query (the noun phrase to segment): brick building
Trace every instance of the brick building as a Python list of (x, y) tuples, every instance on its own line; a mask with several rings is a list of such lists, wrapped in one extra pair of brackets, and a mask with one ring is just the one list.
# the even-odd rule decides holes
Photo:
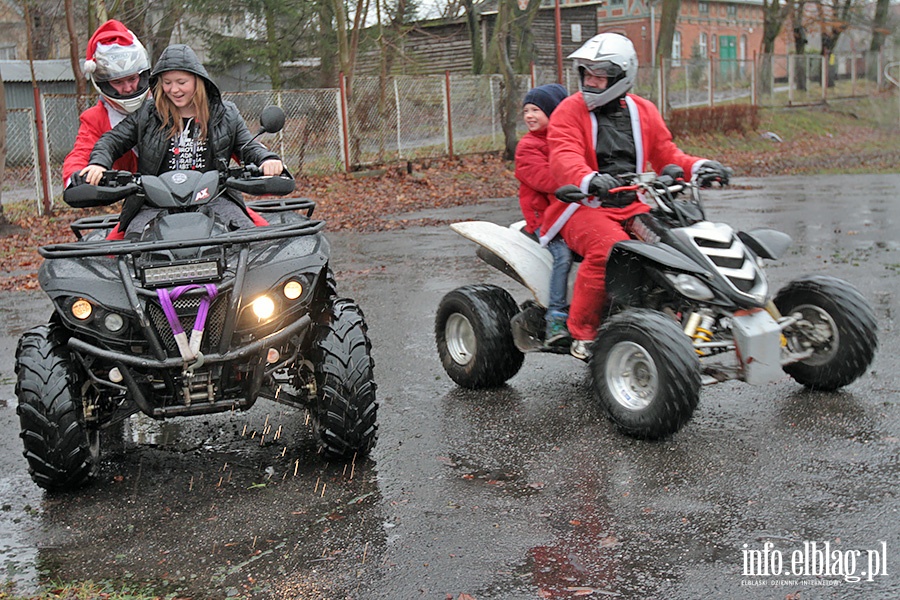
[[(675, 67), (682, 61), (694, 59), (733, 60), (739, 61), (750, 60), (762, 52), (762, 40), (764, 16), (762, 0), (682, 0), (680, 12), (677, 20), (671, 58)], [(660, 0), (608, 0), (598, 11), (599, 32), (613, 31), (627, 35), (634, 42), (641, 64), (648, 65), (654, 62), (655, 46), (660, 26), (661, 4)], [(785, 27), (776, 41), (774, 54), (787, 54), (791, 27)]]

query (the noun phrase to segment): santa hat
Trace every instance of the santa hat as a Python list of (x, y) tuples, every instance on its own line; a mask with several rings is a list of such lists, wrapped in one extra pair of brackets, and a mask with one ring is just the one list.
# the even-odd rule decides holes
[(134, 46), (143, 50), (145, 49), (133, 32), (128, 29), (120, 22), (116, 20), (108, 20), (95, 31), (88, 43), (83, 69), (85, 77), (89, 79), (97, 69), (96, 54), (102, 54), (116, 46), (126, 48)]

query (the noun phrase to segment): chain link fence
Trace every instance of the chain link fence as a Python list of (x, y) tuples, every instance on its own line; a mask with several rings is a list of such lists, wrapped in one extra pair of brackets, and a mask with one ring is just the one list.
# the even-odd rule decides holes
[(32, 109), (28, 108), (9, 109), (7, 113), (6, 158), (4, 177), (2, 184), (3, 199), (17, 200), (40, 197), (37, 144), (37, 140)]
[[(498, 75), (477, 76), (453, 74), (424, 76), (358, 77), (351, 81), (352, 97), (345, 102), (341, 88), (225, 93), (223, 97), (235, 103), (253, 132), (264, 107), (274, 103), (286, 111), (286, 123), (283, 131), (262, 141), (281, 155), (289, 170), (297, 175), (339, 173), (363, 166), (460, 154), (502, 150), (505, 146), (502, 124), (506, 92), (503, 78)], [(640, 66), (633, 92), (655, 101), (665, 115), (669, 109), (726, 103), (752, 103), (767, 107), (817, 104), (831, 99), (869, 95), (886, 88), (882, 69), (893, 57), (877, 53), (838, 55), (826, 62), (821, 55), (787, 55), (759, 56), (754, 60), (701, 60), (663, 61), (663, 67)], [(10, 110), (5, 193), (40, 197), (37, 143), (30, 110)], [(54, 197), (61, 193), (61, 164), (77, 135), (79, 113), (97, 100), (89, 96), (43, 95), (50, 178)], [(536, 66), (531, 75), (517, 75), (516, 132), (519, 138), (526, 131), (518, 112), (525, 94), (532, 86), (557, 82), (556, 69)], [(578, 89), (577, 73), (567, 68), (563, 83), (571, 93)]]

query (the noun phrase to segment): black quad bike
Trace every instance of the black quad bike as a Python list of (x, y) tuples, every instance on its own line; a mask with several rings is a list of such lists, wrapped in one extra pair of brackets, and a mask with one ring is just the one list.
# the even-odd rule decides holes
[[(64, 199), (74, 207), (104, 206), (125, 198), (162, 210), (136, 240), (106, 240), (119, 215), (85, 217), (70, 225), (78, 241), (42, 247), (39, 283), (55, 307), (49, 322), (23, 333), (16, 352), (18, 412), (25, 455), (34, 483), (48, 490), (73, 489), (87, 482), (99, 466), (100, 431), (140, 411), (154, 420), (248, 409), (261, 397), (308, 410), (319, 450), (338, 459), (366, 454), (375, 444), (377, 405), (370, 342), (363, 313), (354, 301), (337, 296), (335, 279), (329, 267), (330, 245), (323, 233), (324, 221), (312, 219), (315, 202), (302, 198), (264, 199), (247, 204), (266, 219), (268, 225), (231, 231), (207, 205), (229, 189), (253, 195), (284, 195), (294, 190), (293, 177), (263, 177), (252, 164), (217, 172), (172, 171), (157, 177), (110, 171), (99, 186), (82, 185), (67, 189)], [(261, 132), (277, 132), (284, 124), (284, 113), (272, 107), (263, 112)]]
[[(877, 327), (873, 309), (863, 296), (847, 282), (826, 275), (807, 276), (791, 282), (773, 296), (762, 268), (765, 259), (777, 259), (791, 244), (790, 236), (772, 229), (736, 231), (726, 224), (707, 221), (700, 197), (699, 185), (684, 181), (681, 169), (670, 165), (658, 176), (654, 173), (630, 175), (616, 192), (636, 192), (652, 209), (632, 219), (626, 228), (632, 239), (614, 245), (606, 270), (608, 303), (588, 360), (594, 396), (620, 431), (637, 438), (658, 439), (674, 433), (689, 421), (698, 402), (700, 386), (735, 379), (756, 385), (776, 381), (786, 373), (806, 388), (830, 391), (845, 386), (863, 375), (873, 360), (877, 344)], [(444, 369), (458, 385), (472, 389), (502, 385), (519, 371), (526, 352), (569, 352), (544, 343), (544, 317), (553, 258), (537, 241), (521, 232), (521, 222), (506, 228), (489, 222), (464, 222), (450, 225), (458, 233), (478, 244), (477, 255), (530, 290), (534, 297), (519, 306), (507, 291), (495, 285), (470, 285), (448, 292), (438, 307), (435, 325), (436, 344)], [(564, 186), (556, 194), (565, 201), (579, 201), (585, 197), (576, 186)]]

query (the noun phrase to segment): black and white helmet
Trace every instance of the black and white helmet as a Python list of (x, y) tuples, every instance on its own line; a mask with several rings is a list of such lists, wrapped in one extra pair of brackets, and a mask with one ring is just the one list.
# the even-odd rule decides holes
[[(578, 72), (580, 87), (589, 110), (594, 110), (622, 96), (632, 89), (638, 72), (637, 54), (631, 41), (625, 36), (615, 33), (602, 33), (591, 38), (580, 48), (569, 56)], [(605, 90), (584, 86), (585, 72), (598, 76), (608, 77), (608, 83)]]

